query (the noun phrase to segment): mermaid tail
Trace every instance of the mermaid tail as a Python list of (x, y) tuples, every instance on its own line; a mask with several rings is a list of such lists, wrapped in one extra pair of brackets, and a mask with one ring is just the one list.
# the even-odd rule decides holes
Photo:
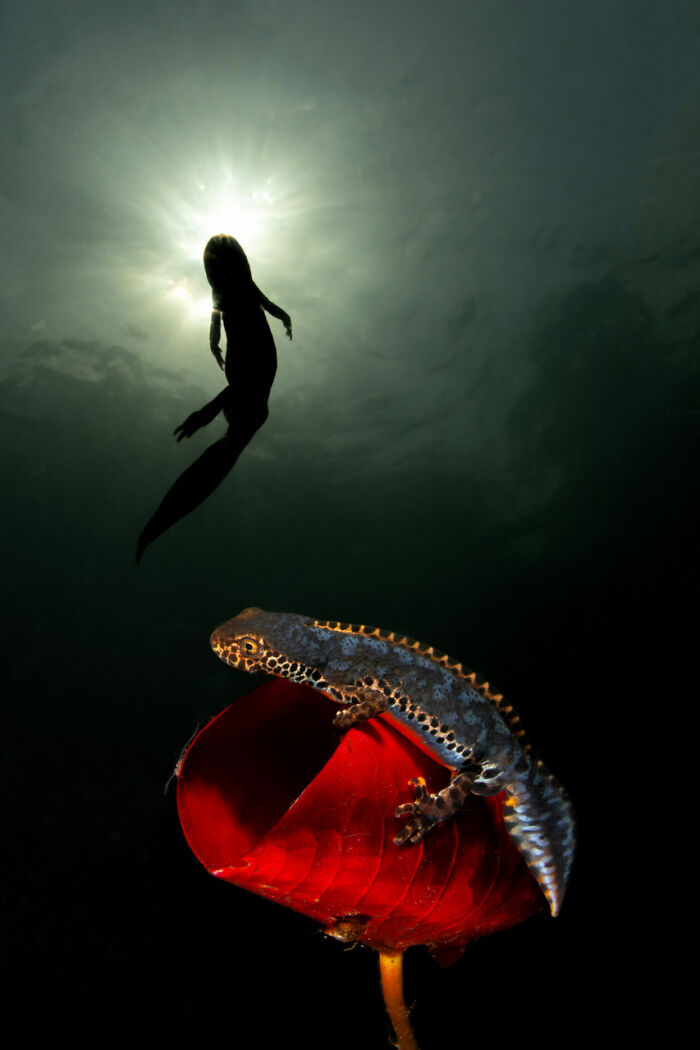
[(174, 433), (181, 432), (177, 440), (188, 437), (214, 418), (223, 410), (229, 424), (226, 434), (212, 445), (189, 467), (182, 473), (171, 487), (141, 533), (136, 547), (136, 561), (138, 565), (146, 548), (173, 525), (195, 509), (215, 491), (233, 467), (241, 453), (268, 416), (267, 399), (259, 399), (243, 405), (228, 386), (223, 392), (200, 410), (192, 414)]

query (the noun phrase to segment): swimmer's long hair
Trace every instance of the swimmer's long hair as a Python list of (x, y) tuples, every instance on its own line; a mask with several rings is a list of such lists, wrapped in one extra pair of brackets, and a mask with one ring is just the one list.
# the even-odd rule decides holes
[(206, 276), (209, 283), (215, 293), (220, 293), (229, 288), (234, 288), (248, 282), (252, 282), (252, 274), (246, 254), (239, 243), (234, 237), (224, 234), (219, 234), (210, 238), (204, 250), (203, 259)]

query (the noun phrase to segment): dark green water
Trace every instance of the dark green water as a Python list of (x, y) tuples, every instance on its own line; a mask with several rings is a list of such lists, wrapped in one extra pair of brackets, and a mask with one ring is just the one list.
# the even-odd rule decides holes
[[(308, 149), (316, 140), (305, 97), (322, 106), (324, 84), (333, 83), (353, 135), (343, 147), (353, 214), (343, 217), (343, 175), (323, 185), (333, 207), (298, 251), (301, 270), (273, 261), (263, 287), (298, 323), (291, 347), (275, 328), (280, 365), (268, 420), (219, 491), (133, 565), (135, 538), (170, 483), (223, 428), (176, 445), (171, 430), (221, 385), (206, 347), (206, 321), (179, 332), (183, 352), (170, 355), (136, 305), (111, 333), (96, 334), (80, 310), (32, 333), (18, 323), (32, 282), (12, 297), (0, 394), (3, 500), (5, 749), (7, 932), (4, 936), (16, 996), (66, 1007), (76, 1023), (145, 1008), (150, 1023), (204, 1021), (208, 1033), (236, 1032), (231, 1011), (245, 1009), (270, 1047), (289, 1029), (303, 1002), (308, 1047), (331, 1045), (325, 1026), (343, 1018), (336, 1045), (387, 1045), (371, 952), (345, 954), (304, 920), (207, 877), (185, 846), (165, 782), (191, 730), (252, 686), (219, 664), (207, 646), (211, 628), (248, 605), (377, 624), (431, 642), (481, 671), (514, 701), (535, 744), (573, 796), (581, 820), (579, 853), (566, 908), (557, 922), (534, 922), (483, 943), (449, 972), (415, 954), (408, 984), (425, 1050), (461, 1036), (516, 1038), (522, 1017), (584, 1017), (593, 943), (617, 965), (654, 869), (655, 892), (667, 901), (664, 868), (681, 826), (663, 801), (674, 795), (689, 702), (696, 623), (690, 612), (697, 580), (700, 292), (699, 162), (698, 22), (689, 5), (649, 3), (573, 19), (599, 48), (578, 50), (568, 18), (530, 6), (547, 33), (542, 55), (518, 47), (518, 28), (540, 38), (518, 5), (499, 4), (477, 26), (496, 57), (465, 73), (459, 48), (446, 59), (453, 78), (440, 79), (437, 43), (419, 85), (404, 84), (421, 54), (416, 42), (404, 64), (356, 38), (342, 74), (324, 65), (293, 78)], [(333, 230), (365, 229), (381, 263), (363, 286), (346, 249), (333, 254)], [(646, 85), (648, 69), (676, 88), (644, 106), (625, 84)], [(456, 133), (470, 115), (489, 134), (468, 150)], [(486, 95), (466, 109), (454, 99), (460, 78)], [(336, 34), (304, 4), (320, 45), (330, 47)], [(394, 187), (388, 217), (373, 194), (384, 178)], [(275, 5), (263, 5), (255, 26), (285, 24)], [(410, 4), (403, 47), (425, 28)], [(509, 59), (519, 55), (543, 80), (513, 73)], [(334, 113), (321, 113), (317, 146), (327, 142)], [(478, 188), (484, 199), (465, 222), (462, 206)], [(470, 158), (468, 194), (458, 175), (462, 148)], [(386, 106), (377, 136), (368, 96)], [(479, 1004), (478, 1016), (464, 1017), (465, 989)], [(510, 70), (503, 95), (494, 94), (500, 68)], [(466, 18), (445, 4), (445, 14), (465, 31)], [(626, 35), (623, 14), (645, 10)], [(379, 19), (390, 41), (395, 10)], [(507, 1016), (502, 1012), (504, 974), (510, 975)], [(503, 37), (497, 15), (519, 23)], [(426, 158), (408, 150), (428, 136)], [(353, 141), (364, 173), (352, 174)], [(270, 1010), (269, 981), (280, 998)], [(570, 56), (555, 61), (550, 43)]]

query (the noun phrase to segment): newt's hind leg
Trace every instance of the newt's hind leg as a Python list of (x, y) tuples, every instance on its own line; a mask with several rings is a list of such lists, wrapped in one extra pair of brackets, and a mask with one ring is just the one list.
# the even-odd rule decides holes
[(400, 805), (395, 810), (395, 817), (410, 815), (412, 819), (394, 837), (394, 844), (398, 846), (410, 841), (416, 843), (436, 824), (447, 820), (460, 809), (472, 789), (474, 779), (468, 774), (463, 772), (455, 775), (450, 784), (439, 792), (432, 794), (428, 793), (425, 781), (422, 777), (412, 779), (408, 784), (413, 788), (415, 796), (414, 802)]

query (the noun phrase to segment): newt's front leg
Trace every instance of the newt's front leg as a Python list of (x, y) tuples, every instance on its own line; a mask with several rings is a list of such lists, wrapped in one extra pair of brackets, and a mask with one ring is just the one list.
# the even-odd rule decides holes
[(431, 827), (448, 819), (459, 810), (470, 793), (474, 782), (469, 774), (463, 772), (455, 775), (448, 786), (439, 792), (432, 794), (428, 793), (425, 781), (422, 777), (412, 779), (408, 784), (413, 788), (415, 796), (414, 802), (400, 805), (395, 810), (395, 817), (410, 815), (412, 819), (394, 837), (394, 845), (401, 845), (409, 840), (413, 843), (418, 843)]
[(358, 688), (353, 686), (342, 690), (343, 694), (350, 697), (349, 706), (337, 712), (333, 720), (334, 725), (339, 729), (346, 730), (366, 720), (387, 710), (391, 702), (390, 698), (377, 690), (362, 685)]

